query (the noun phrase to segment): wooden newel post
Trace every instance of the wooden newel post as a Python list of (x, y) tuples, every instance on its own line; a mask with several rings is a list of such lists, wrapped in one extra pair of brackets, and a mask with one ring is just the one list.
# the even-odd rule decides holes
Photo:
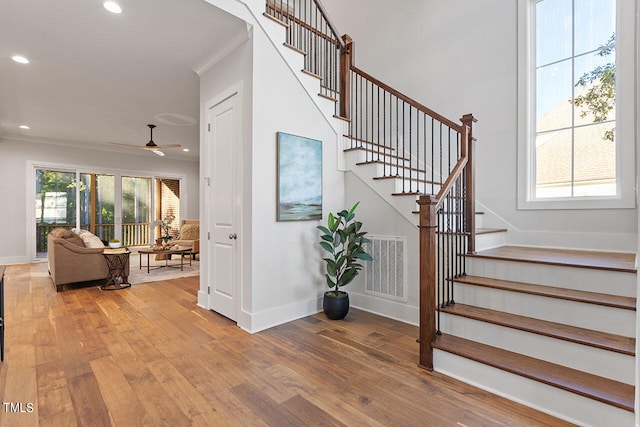
[(353, 61), (353, 40), (349, 35), (345, 34), (342, 38), (344, 45), (341, 52), (340, 71), (340, 92), (339, 96), (340, 108), (340, 116), (349, 119), (350, 117), (350, 101), (351, 85), (350, 72)]
[(476, 198), (475, 193), (475, 180), (474, 157), (474, 149), (475, 147), (473, 135), (473, 123), (478, 122), (472, 114), (465, 114), (460, 120), (468, 129), (467, 140), (467, 151), (468, 161), (465, 170), (465, 180), (466, 196), (465, 200), (466, 206), (466, 220), (468, 236), (467, 252), (471, 254), (476, 253), (475, 244), (476, 237), (475, 214), (475, 202)]
[(437, 218), (436, 214), (437, 198), (431, 194), (418, 198), (419, 210), (420, 260), (420, 328), (419, 333), (420, 355), (420, 366), (433, 371), (433, 351), (431, 345), (436, 335), (436, 303), (435, 299), (436, 288), (436, 236)]

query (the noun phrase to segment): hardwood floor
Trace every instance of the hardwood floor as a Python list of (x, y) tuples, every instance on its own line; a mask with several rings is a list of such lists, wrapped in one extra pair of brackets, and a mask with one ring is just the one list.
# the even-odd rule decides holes
[(243, 331), (227, 318), (195, 306), (199, 279), (195, 277), (137, 285), (121, 291), (102, 291), (94, 286), (55, 292), (47, 274), (46, 263), (7, 267), (5, 295), (6, 321), (6, 356), (0, 367), (0, 394), (4, 402), (0, 414), (0, 426), (133, 426), (137, 425), (204, 426), (216, 425), (251, 426), (355, 425), (378, 426), (562, 426), (566, 423), (439, 374), (418, 368), (418, 328), (353, 309), (345, 321), (328, 321), (321, 313), (252, 335)]

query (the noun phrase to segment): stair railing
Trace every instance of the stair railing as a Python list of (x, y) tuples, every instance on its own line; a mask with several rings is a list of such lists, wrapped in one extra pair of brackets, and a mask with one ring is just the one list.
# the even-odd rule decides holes
[(336, 101), (336, 115), (344, 115), (344, 104), (340, 97), (341, 91), (349, 89), (343, 85), (344, 77), (341, 64), (345, 63), (345, 57), (349, 55), (347, 46), (330, 19), (323, 5), (318, 0), (267, 0), (265, 13), (275, 19), (287, 25), (286, 44), (305, 55), (304, 70), (308, 73), (321, 79), (319, 95)]
[(463, 126), (448, 119), (412, 99), (360, 69), (352, 65), (351, 69), (350, 118), (350, 135), (345, 135), (350, 141), (349, 149), (363, 150), (365, 158), (363, 163), (381, 163), (383, 173), (379, 178), (402, 178), (397, 193), (404, 194), (436, 194), (443, 182), (451, 173), (461, 154), (461, 136), (463, 132)]
[(336, 105), (335, 115), (349, 121), (348, 150), (364, 151), (364, 163), (382, 163), (383, 174), (376, 179), (401, 178), (401, 187), (396, 191), (400, 195), (419, 195), (420, 237), (420, 365), (429, 369), (433, 368), (432, 342), (440, 331), (440, 309), (455, 302), (451, 279), (465, 274), (465, 261), (461, 254), (475, 252), (475, 201), (472, 128), (475, 118), (469, 114), (463, 117), (460, 124), (450, 120), (396, 90), (355, 66), (353, 40), (347, 35), (340, 36), (320, 0), (267, 0), (265, 14), (287, 25), (286, 44), (305, 55), (304, 71), (321, 79), (319, 95), (334, 100)]
[(433, 370), (433, 351), (431, 345), (436, 336), (440, 334), (440, 313), (442, 308), (455, 304), (453, 279), (466, 275), (466, 267), (464, 253), (475, 253), (475, 218), (473, 168), (473, 144), (472, 125), (477, 120), (471, 115), (466, 115), (461, 119), (464, 129), (461, 135), (461, 155), (452, 171), (436, 195), (424, 195), (419, 197), (420, 263), (420, 330), (419, 334), (420, 352), (420, 365), (427, 369)]

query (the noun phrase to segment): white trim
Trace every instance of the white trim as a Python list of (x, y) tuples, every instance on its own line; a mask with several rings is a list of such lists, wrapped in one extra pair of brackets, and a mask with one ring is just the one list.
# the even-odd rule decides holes
[(205, 73), (250, 38), (251, 25), (245, 22), (245, 31), (240, 31), (218, 44), (212, 51), (191, 68), (200, 78)]
[[(35, 173), (36, 169), (56, 170), (76, 173), (76, 178), (78, 173), (92, 173), (109, 175), (113, 175), (115, 179), (115, 187), (116, 195), (121, 194), (121, 178), (124, 176), (132, 176), (152, 179), (152, 184), (155, 179), (162, 178), (176, 179), (180, 181), (181, 194), (180, 199), (180, 211), (182, 217), (186, 210), (188, 195), (188, 189), (187, 176), (183, 174), (176, 174), (159, 172), (141, 171), (122, 169), (106, 168), (102, 166), (90, 166), (74, 164), (54, 163), (44, 161), (28, 160), (26, 170), (26, 184), (27, 198), (26, 214), (27, 218), (26, 225), (26, 249), (27, 247), (26, 259), (30, 262), (42, 261), (36, 258), (37, 254), (35, 230), (35, 204), (33, 203), (36, 189), (35, 184)], [(121, 197), (115, 197), (114, 202), (114, 209), (116, 213), (120, 212), (121, 206)], [(116, 229), (119, 222), (121, 225), (121, 216), (115, 216), (114, 221)], [(76, 223), (78, 226), (79, 214), (77, 210), (76, 215)], [(76, 209), (79, 210), (79, 203), (76, 203)], [(76, 198), (80, 197), (77, 192)]]
[(616, 34), (630, 35), (632, 37), (619, 37), (616, 41), (617, 81), (616, 102), (624, 108), (616, 108), (616, 160), (618, 197), (580, 197), (568, 198), (534, 199), (534, 144), (530, 143), (535, 115), (530, 101), (534, 95), (535, 77), (530, 71), (530, 63), (535, 46), (532, 30), (535, 26), (535, 19), (533, 11), (534, 0), (518, 0), (518, 24), (517, 105), (518, 109), (517, 118), (518, 155), (517, 162), (517, 209), (589, 209), (636, 208), (635, 134), (637, 102), (635, 96), (637, 87), (636, 76), (638, 71), (635, 59), (636, 45), (636, 2), (617, 0), (616, 9)]

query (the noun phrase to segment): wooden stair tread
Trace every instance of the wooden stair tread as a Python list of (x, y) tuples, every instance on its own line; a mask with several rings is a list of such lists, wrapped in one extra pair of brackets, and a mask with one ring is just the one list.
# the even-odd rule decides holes
[(394, 151), (396, 150), (392, 147), (388, 146), (371, 141), (359, 138), (351, 135), (345, 134), (343, 134), (343, 137), (350, 139), (350, 140), (359, 142), (381, 148), (381, 149), (390, 151)]
[[(392, 159), (388, 164), (392, 166), (397, 166), (392, 163), (394, 160), (399, 161), (406, 162), (410, 162), (410, 159), (400, 156), (389, 153), (378, 152), (378, 151), (368, 149), (365, 147), (355, 147), (349, 148), (344, 149), (344, 152), (357, 151), (362, 151), (367, 152), (372, 154), (372, 156), (384, 157)], [(376, 160), (380, 162), (380, 159)]]
[(635, 356), (635, 342), (634, 338), (557, 323), (479, 307), (457, 303), (442, 309), (442, 312), (460, 316), (536, 334), (615, 352), (631, 356)]
[(633, 412), (635, 395), (633, 386), (613, 380), (512, 352), (454, 336), (444, 334), (436, 337), (432, 347), (444, 351), (518, 375), (586, 397), (629, 411)]
[(636, 309), (636, 298), (570, 289), (544, 285), (539, 285), (512, 281), (473, 276), (464, 276), (450, 280), (460, 283), (528, 294), (592, 304), (635, 311)]
[(476, 235), (497, 233), (506, 232), (508, 231), (508, 230), (504, 228), (477, 228), (476, 231)]
[(306, 54), (308, 53), (303, 50), (298, 48), (297, 47), (286, 42), (284, 42), (283, 45), (288, 48), (304, 56), (308, 55)]
[(545, 248), (514, 246), (503, 246), (472, 254), (468, 254), (465, 256), (512, 261), (565, 266), (573, 267), (599, 269), (625, 272), (636, 273), (637, 269), (635, 265), (635, 254), (631, 253), (620, 253), (593, 251), (587, 251), (551, 248)]
[(426, 171), (425, 170), (412, 167), (409, 167), (401, 165), (390, 164), (379, 160), (369, 160), (371, 161), (360, 162), (356, 163), (356, 165), (377, 164), (385, 165), (391, 167), (399, 169), (402, 169), (414, 171), (420, 173), (426, 173)]

